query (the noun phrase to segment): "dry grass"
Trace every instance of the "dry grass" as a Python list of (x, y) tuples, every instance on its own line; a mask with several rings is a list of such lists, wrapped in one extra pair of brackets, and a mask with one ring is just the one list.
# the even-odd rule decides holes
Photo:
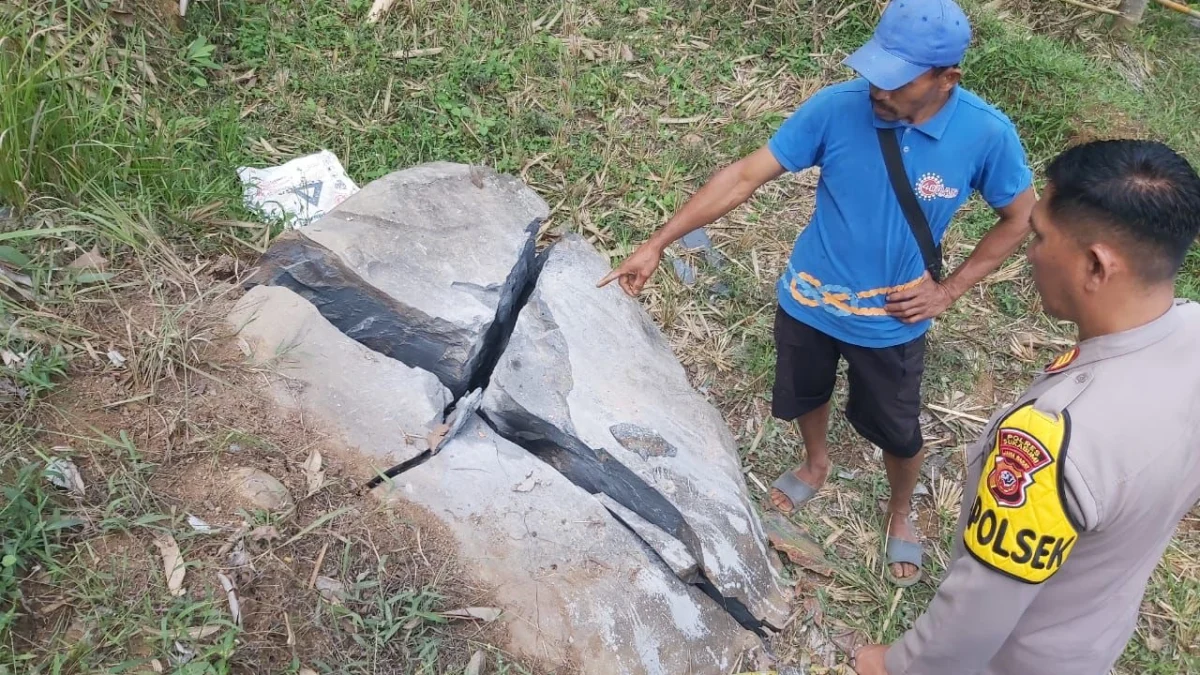
[[(32, 443), (76, 463), (88, 491), (65, 509), (79, 524), (71, 529), (54, 564), (23, 579), (17, 622), (6, 639), (12, 656), (22, 655), (34, 672), (69, 666), (86, 673), (134, 662), (148, 670), (188, 664), (205, 672), (300, 672), (298, 668), (377, 673), (439, 673), (462, 669), (475, 651), (482, 649), (496, 668), (520, 670), (509, 656), (489, 645), (505, 642), (498, 627), (445, 619), (448, 609), (489, 605), (487, 590), (474, 587), (455, 565), (453, 540), (427, 513), (387, 509), (362, 493), (362, 472), (340, 446), (332, 445), (300, 415), (278, 413), (261, 374), (245, 366), (221, 319), (239, 293), (237, 285), (202, 274), (168, 290), (148, 281), (140, 270), (127, 271), (137, 280), (113, 279), (121, 289), (90, 307), (81, 321), (92, 330), (90, 341), (124, 355), (119, 366), (98, 349), (93, 359), (76, 361), (70, 384), (42, 401), (29, 423)], [(259, 469), (281, 480), (295, 498), (294, 507), (269, 513), (239, 498), (231, 483), (232, 470), (243, 467)], [(179, 543), (186, 566), (183, 594), (169, 594), (154, 538), (168, 533)], [(314, 448), (324, 455), (325, 486), (308, 495), (304, 463)], [(219, 575), (233, 580), (241, 618), (235, 620)], [(336, 596), (323, 594), (317, 583), (322, 577), (338, 587)], [(215, 530), (199, 532), (186, 520), (195, 515)]]

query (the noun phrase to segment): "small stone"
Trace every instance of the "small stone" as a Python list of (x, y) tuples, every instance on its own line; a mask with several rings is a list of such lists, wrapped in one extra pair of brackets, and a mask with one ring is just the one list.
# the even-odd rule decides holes
[(90, 251), (79, 256), (68, 265), (68, 269), (79, 270), (89, 270), (103, 271), (107, 269), (109, 261), (100, 254), (98, 247), (93, 247)]
[(292, 496), (286, 487), (274, 477), (262, 471), (251, 468), (238, 468), (232, 472), (233, 487), (244, 500), (258, 508), (270, 511), (280, 511), (289, 509), (293, 504)]
[(237, 260), (228, 254), (222, 254), (212, 264), (209, 268), (210, 274), (217, 279), (227, 279), (235, 276), (237, 271)]
[(638, 454), (644, 459), (652, 457), (673, 457), (677, 455), (677, 449), (653, 430), (633, 424), (621, 423), (610, 426), (610, 432), (614, 437), (625, 449)]
[(770, 511), (763, 515), (763, 523), (769, 541), (773, 548), (787, 556), (790, 562), (823, 576), (830, 577), (834, 574), (826, 558), (823, 548), (804, 530), (794, 524), (784, 516), (775, 511)]
[(316, 580), (315, 587), (325, 600), (334, 604), (340, 604), (345, 595), (345, 587), (343, 583), (337, 580), (323, 576), (319, 576)]
[(464, 675), (481, 675), (485, 664), (485, 653), (481, 650), (477, 650), (473, 655), (469, 662)]
[(685, 235), (680, 239), (680, 245), (687, 251), (704, 250), (712, 249), (712, 244), (711, 240), (704, 229), (700, 228)]

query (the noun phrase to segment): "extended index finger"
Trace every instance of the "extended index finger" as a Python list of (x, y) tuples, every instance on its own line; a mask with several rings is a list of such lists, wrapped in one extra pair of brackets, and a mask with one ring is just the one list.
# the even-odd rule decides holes
[(603, 278), (597, 283), (597, 288), (603, 287), (607, 285), (622, 275), (619, 269), (612, 271)]

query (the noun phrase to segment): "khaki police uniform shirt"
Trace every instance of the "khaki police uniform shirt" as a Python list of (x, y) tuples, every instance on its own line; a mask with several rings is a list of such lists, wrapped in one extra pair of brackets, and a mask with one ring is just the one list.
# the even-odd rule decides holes
[(1180, 521), (1200, 498), (1200, 305), (1179, 301), (1161, 318), (1134, 330), (1087, 340), (1047, 367), (1015, 405), (997, 414), (967, 453), (968, 468), (953, 560), (928, 610), (886, 654), (888, 675), (1102, 675), (1109, 672), (1133, 633), (1145, 587)]

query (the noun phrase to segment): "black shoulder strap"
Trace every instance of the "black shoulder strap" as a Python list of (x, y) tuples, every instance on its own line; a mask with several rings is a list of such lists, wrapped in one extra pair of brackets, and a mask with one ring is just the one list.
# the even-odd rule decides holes
[(935, 243), (926, 217), (909, 183), (904, 165), (898, 140), (894, 128), (876, 128), (878, 139), (892, 187), (907, 221), (920, 249), (925, 266), (935, 281), (940, 281), (942, 269), (941, 250)]

